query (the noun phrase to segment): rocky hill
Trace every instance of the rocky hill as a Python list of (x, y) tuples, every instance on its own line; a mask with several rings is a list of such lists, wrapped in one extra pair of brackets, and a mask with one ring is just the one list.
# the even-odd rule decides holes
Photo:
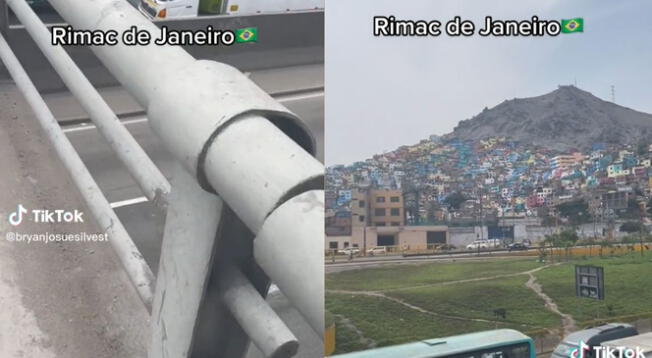
[(486, 109), (471, 119), (461, 121), (448, 137), (466, 140), (477, 140), (490, 137), (504, 137), (517, 142), (533, 144), (563, 151), (571, 149), (587, 150), (595, 143), (620, 144), (636, 144), (642, 141), (652, 143), (652, 115), (640, 112), (602, 100), (588, 92), (579, 89), (573, 86), (560, 86), (556, 91), (540, 96), (527, 98), (508, 100), (490, 109)]

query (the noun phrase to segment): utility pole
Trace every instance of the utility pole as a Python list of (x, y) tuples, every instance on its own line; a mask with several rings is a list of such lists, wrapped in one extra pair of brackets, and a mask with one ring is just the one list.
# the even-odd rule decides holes
[(615, 102), (615, 86), (613, 85), (609, 86), (611, 87), (611, 99), (614, 104)]
[(640, 249), (641, 257), (645, 256), (644, 255), (644, 218), (646, 214), (646, 206), (645, 201), (640, 201), (639, 203), (640, 215), (640, 223), (639, 227), (640, 235)]
[(370, 197), (371, 197), (370, 193), (371, 189), (367, 187), (365, 197), (366, 198), (365, 203), (366, 208), (365, 213), (365, 219), (363, 229), (363, 256), (367, 256), (367, 246), (366, 231), (368, 222), (370, 222), (371, 208)]
[(480, 194), (480, 207), (481, 225), (480, 230), (481, 234), (481, 238), (484, 239), (484, 209), (483, 202), (484, 190), (484, 186), (482, 183)]

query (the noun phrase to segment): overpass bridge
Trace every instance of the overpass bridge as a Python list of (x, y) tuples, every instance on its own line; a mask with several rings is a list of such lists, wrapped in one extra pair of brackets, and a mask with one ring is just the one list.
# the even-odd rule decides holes
[[(7, 46), (0, 46), (4, 65), (0, 70), (0, 160), (6, 174), (0, 178), (2, 222), (0, 226), (0, 301), (13, 308), (0, 314), (0, 355), (7, 356), (79, 357), (232, 356), (254, 357), (277, 356), (320, 357), (324, 339), (309, 316), (313, 314), (295, 288), (283, 281), (281, 273), (306, 264), (304, 257), (274, 261), (255, 251), (257, 237), (277, 234), (264, 228), (280, 208), (294, 198), (319, 188), (288, 189), (261, 219), (241, 219), (252, 211), (244, 204), (234, 211), (240, 197), (222, 201), (230, 189), (200, 188), (197, 177), (181, 163), (173, 145), (153, 130), (147, 104), (104, 64), (108, 61), (86, 47), (65, 47), (68, 54), (159, 173), (162, 181), (171, 183), (170, 195), (148, 195), (147, 179), (139, 178), (103, 134), (80, 98), (76, 96), (41, 50), (24, 22), (30, 16), (9, 14), (5, 19), (2, 34)], [(314, 155), (323, 163), (323, 12), (306, 13), (241, 17), (205, 17), (156, 23), (180, 29), (202, 28), (209, 24), (216, 28), (257, 27), (260, 34), (266, 34), (254, 45), (223, 47), (189, 47), (184, 50), (193, 57), (229, 64), (242, 72), (237, 82), (253, 82), (304, 122), (308, 133), (315, 138)], [(93, 179), (109, 207), (94, 210), (97, 214), (111, 208), (154, 276), (167, 283), (152, 283), (151, 302), (140, 303), (146, 290), (137, 284), (124, 259), (106, 243), (59, 243), (47, 244), (8, 242), (4, 236), (17, 230), (27, 234), (101, 232), (108, 228), (93, 212), (70, 167), (52, 143), (42, 117), (49, 110)], [(54, 223), (46, 225), (27, 220), (17, 228), (8, 224), (7, 216), (20, 204), (27, 208), (80, 209), (87, 215), (84, 223)], [(304, 228), (284, 230), (286, 236), (313, 241), (319, 254), (323, 237)], [(160, 271), (165, 263), (184, 265), (191, 274), (184, 277), (195, 290), (179, 285), (181, 274)], [(48, 110), (33, 108), (38, 101), (24, 92), (31, 82)], [(12, 53), (29, 80), (15, 80), (21, 69), (10, 68)], [(52, 1), (53, 6), (69, 11), (78, 1)], [(255, 293), (266, 299), (271, 311), (254, 311), (259, 306)], [(27, 13), (22, 1), (6, 1), (18, 14)], [(165, 346), (175, 340), (189, 346), (184, 351)], [(175, 318), (191, 316), (184, 326), (175, 326)], [(241, 311), (241, 307), (252, 307), (256, 320)], [(190, 247), (184, 246), (180, 236), (197, 242)], [(278, 327), (276, 334), (260, 334), (268, 327)], [(181, 305), (164, 305), (173, 296)], [(74, 13), (63, 17), (76, 26)], [(224, 264), (235, 256), (235, 268)], [(118, 13), (130, 13), (126, 8), (118, 7)], [(99, 1), (108, 5), (122, 1)], [(167, 318), (167, 326), (160, 324), (161, 318)], [(301, 180), (288, 185), (301, 187)], [(160, 76), (169, 75), (163, 67)], [(76, 13), (88, 11), (81, 6)]]

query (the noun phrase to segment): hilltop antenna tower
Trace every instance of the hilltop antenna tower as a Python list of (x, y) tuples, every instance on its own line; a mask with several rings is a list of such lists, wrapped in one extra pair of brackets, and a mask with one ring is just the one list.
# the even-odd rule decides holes
[(613, 85), (611, 85), (611, 98), (613, 103), (615, 103), (615, 86)]

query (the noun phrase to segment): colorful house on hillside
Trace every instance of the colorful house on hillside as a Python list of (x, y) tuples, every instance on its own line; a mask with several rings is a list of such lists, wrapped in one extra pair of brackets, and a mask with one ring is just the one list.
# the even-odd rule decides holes
[(612, 164), (607, 167), (607, 171), (608, 177), (613, 178), (624, 175), (623, 174), (623, 164), (621, 163), (616, 163)]

